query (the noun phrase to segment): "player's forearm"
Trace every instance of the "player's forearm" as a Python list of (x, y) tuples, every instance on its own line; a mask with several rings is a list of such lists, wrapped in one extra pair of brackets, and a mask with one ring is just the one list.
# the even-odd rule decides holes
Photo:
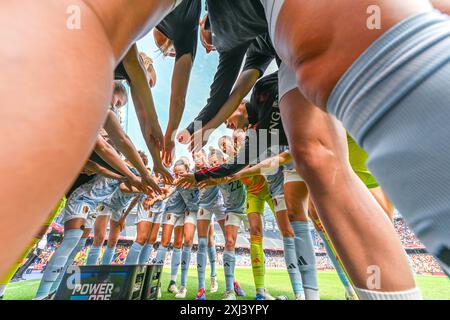
[(99, 137), (97, 140), (94, 150), (101, 158), (113, 168), (128, 178), (132, 178), (135, 176), (128, 167), (125, 162), (121, 159), (119, 155), (112, 146), (107, 143), (104, 139)]
[(153, 161), (153, 166), (156, 167), (163, 167), (160, 150), (159, 148), (154, 141), (149, 141), (148, 148), (150, 155)]
[(147, 169), (134, 145), (131, 140), (126, 133), (125, 133), (113, 112), (109, 112), (104, 127), (108, 134), (110, 138), (114, 143), (117, 148), (133, 165), (140, 173), (143, 177), (144, 176), (148, 175)]
[(232, 53), (221, 53), (219, 61), (219, 65), (216, 72), (213, 83), (210, 89), (210, 96), (207, 101), (207, 105), (203, 108), (195, 119), (186, 129), (192, 134), (197, 130), (201, 128), (211, 120), (216, 115), (227, 100), (239, 74), (239, 73), (246, 50), (246, 46), (238, 49)]
[(240, 179), (265, 174), (265, 173), (277, 170), (279, 167), (289, 163), (293, 161), (292, 155), (288, 152), (284, 152), (278, 155), (262, 161), (254, 166), (246, 168), (237, 173), (235, 176), (236, 179)]
[(253, 69), (243, 71), (236, 82), (235, 86), (231, 94), (226, 102), (220, 109), (216, 116), (204, 126), (204, 130), (215, 129), (227, 120), (239, 106), (244, 98), (246, 97), (257, 81), (260, 76), (259, 70)]
[[(140, 122), (142, 130), (142, 124), (144, 124), (146, 131), (155, 126), (159, 126), (157, 114), (150, 88), (147, 79), (144, 67), (139, 59), (139, 54), (135, 43), (127, 54), (123, 62), (125, 69), (131, 80), (130, 87), (132, 92), (133, 100), (137, 113), (146, 113), (145, 122)], [(145, 132), (148, 134), (152, 132)]]
[(125, 178), (125, 177), (114, 172), (102, 166), (98, 165), (98, 169), (97, 173), (108, 178), (109, 178), (117, 180), (124, 180)]
[(169, 113), (169, 119), (166, 134), (172, 134), (178, 130), (184, 112), (186, 96), (192, 67), (192, 54), (185, 54), (176, 61), (173, 72), (171, 88), (171, 93)]
[(233, 176), (235, 174), (240, 171), (248, 165), (246, 164), (239, 164), (235, 163), (237, 164), (225, 164), (218, 167), (215, 167), (210, 169), (199, 171), (194, 174), (196, 182), (200, 182), (209, 179), (216, 179)]

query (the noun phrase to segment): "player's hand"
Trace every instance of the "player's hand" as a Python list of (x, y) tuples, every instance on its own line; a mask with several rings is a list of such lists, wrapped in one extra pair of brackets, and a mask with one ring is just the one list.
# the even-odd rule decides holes
[[(166, 184), (173, 184), (174, 179), (170, 172), (161, 164), (156, 164), (153, 169), (155, 175), (159, 176), (163, 181)], [(161, 189), (159, 194), (161, 194)]]
[(179, 131), (177, 135), (177, 139), (179, 143), (184, 144), (188, 144), (190, 142), (190, 138), (191, 136), (188, 130), (184, 129), (180, 131)]
[(131, 176), (127, 177), (125, 181), (124, 182), (127, 187), (130, 191), (133, 190), (133, 187), (143, 192), (147, 191), (146, 190), (146, 188), (144, 184), (143, 183), (141, 178), (133, 174)]
[[(151, 190), (155, 193), (159, 195), (162, 192), (160, 188), (153, 178), (148, 174), (149, 175), (144, 176), (142, 179), (143, 184), (146, 189), (150, 189)], [(147, 193), (148, 191), (149, 190), (145, 190), (144, 193)]]
[(196, 131), (190, 137), (189, 143), (189, 147), (188, 148), (190, 152), (199, 152), (208, 142), (210, 135), (211, 134), (213, 130), (208, 130), (200, 129)]
[(191, 188), (196, 184), (195, 175), (191, 173), (186, 173), (188, 174), (181, 175), (175, 182), (175, 183), (178, 187), (187, 189)]
[(162, 153), (162, 159), (165, 166), (170, 167), (172, 164), (175, 153), (175, 143), (173, 139), (173, 134), (169, 132), (166, 132), (166, 134), (164, 137), (164, 143)]

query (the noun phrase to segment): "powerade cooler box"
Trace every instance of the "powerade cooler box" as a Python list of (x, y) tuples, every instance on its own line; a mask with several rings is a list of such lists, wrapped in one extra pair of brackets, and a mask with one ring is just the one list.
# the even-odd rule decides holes
[(160, 286), (162, 270), (163, 270), (163, 265), (148, 265), (147, 268), (147, 272), (142, 293), (142, 300), (157, 300), (157, 296), (158, 290)]
[(140, 300), (147, 274), (147, 266), (131, 265), (110, 265), (106, 266), (92, 266), (70, 267), (64, 276), (55, 296), (54, 300)]

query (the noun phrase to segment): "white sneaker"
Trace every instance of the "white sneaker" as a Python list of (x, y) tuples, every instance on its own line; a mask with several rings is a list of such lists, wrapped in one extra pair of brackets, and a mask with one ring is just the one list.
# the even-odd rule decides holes
[(295, 296), (295, 300), (306, 300), (305, 297), (305, 295), (303, 294), (296, 294)]
[(185, 299), (187, 294), (187, 288), (183, 286), (178, 290), (178, 292), (175, 296), (176, 299)]
[(216, 277), (211, 277), (211, 283), (210, 292), (212, 293), (216, 293), (218, 290), (218, 283)]
[(265, 300), (276, 300), (278, 299), (274, 297), (268, 292), (267, 288), (264, 293)]
[(173, 294), (177, 294), (179, 291), (175, 282), (173, 281), (171, 281), (168, 288), (168, 292)]
[(237, 300), (236, 295), (234, 291), (225, 291), (225, 292), (223, 296), (222, 300)]

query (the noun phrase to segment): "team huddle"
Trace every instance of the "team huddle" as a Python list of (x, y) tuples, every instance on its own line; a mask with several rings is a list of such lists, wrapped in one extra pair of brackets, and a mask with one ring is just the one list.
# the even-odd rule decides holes
[[(209, 260), (211, 266), (210, 293), (219, 290), (215, 266), (214, 221), (219, 224), (226, 242), (223, 257), (225, 282), (223, 300), (235, 300), (237, 295), (244, 295), (235, 276), (237, 234), (245, 220), (250, 236), (250, 250), (256, 300), (274, 300), (265, 281), (263, 216), (266, 205), (273, 211), (282, 237), (286, 271), (296, 300), (320, 300), (311, 224), (316, 228), (338, 273), (348, 299), (422, 299), (393, 223), (394, 204), (448, 275), (450, 266), (449, 202), (448, 111), (450, 24), (448, 2), (440, 0), (376, 0), (309, 2), (289, 0), (206, 0), (206, 14), (202, 17), (202, 0), (151, 0), (138, 2), (74, 0), (82, 9), (83, 29), (58, 31), (52, 39), (33, 37), (16, 52), (28, 52), (27, 45), (41, 48), (33, 57), (11, 58), (15, 53), (0, 51), (0, 66), (6, 78), (18, 81), (2, 94), (12, 103), (14, 87), (24, 88), (37, 102), (24, 99), (28, 127), (16, 133), (15, 122), (26, 117), (9, 108), (0, 111), (0, 118), (6, 119), (0, 137), (14, 137), (14, 142), (0, 140), (11, 149), (0, 161), (4, 164), (6, 181), (32, 181), (32, 204), (20, 200), (21, 186), (4, 186), (1, 213), (13, 211), (13, 204), (22, 203), (23, 225), (7, 215), (8, 232), (18, 233), (17, 249), (25, 243), (37, 224), (43, 226), (21, 257), (25, 256), (60, 211), (63, 215), (64, 239), (48, 263), (35, 299), (51, 298), (92, 231), (95, 238), (86, 264), (110, 264), (129, 213), (137, 209), (137, 236), (126, 258), (126, 264), (163, 264), (172, 241), (171, 280), (168, 289), (177, 298), (186, 298), (188, 273), (195, 232), (198, 239), (197, 270), (198, 290), (196, 300), (207, 300), (206, 269)], [(199, 39), (206, 52), (218, 51), (219, 62), (206, 105), (186, 128), (180, 128)], [(167, 130), (163, 134), (151, 92), (158, 80), (152, 59), (138, 49), (136, 42), (150, 32), (162, 55), (175, 58), (171, 87)], [(123, 82), (127, 82), (153, 168), (145, 152), (138, 151), (120, 125), (119, 114), (129, 97)], [(38, 21), (55, 30), (67, 0), (41, 5), (35, 4), (35, 17), (46, 16)], [(49, 70), (49, 82), (42, 84), (17, 78), (20, 68), (30, 68), (22, 74), (41, 74), (42, 60), (58, 66)], [(18, 267), (9, 265), (19, 253), (5, 252), (5, 261), (0, 264), (4, 286)], [(215, 146), (205, 149), (212, 132), (224, 123), (234, 134), (221, 137)], [(374, 5), (384, 12), (381, 26), (369, 26), (367, 14)], [(8, 4), (0, 14), (13, 25), (21, 19), (11, 20), (22, 4)], [(187, 147), (193, 159), (175, 158), (175, 140)], [(161, 227), (162, 237), (154, 259), (149, 261)], [(376, 266), (378, 282), (370, 284), (368, 272)], [(61, 199), (43, 225), (44, 212)], [(58, 152), (59, 158), (51, 163), (46, 155)], [(9, 179), (12, 171), (25, 175), (20, 179)], [(58, 88), (49, 100), (47, 86)], [(277, 64), (277, 72), (267, 72), (270, 64)], [(34, 117), (44, 109), (48, 117)], [(426, 131), (428, 141), (417, 142)], [(176, 280), (181, 267), (181, 282)]]
[[(88, 236), (94, 231), (94, 240), (86, 261), (87, 265), (111, 265), (119, 237), (128, 215), (135, 207), (137, 212), (136, 225), (137, 231), (136, 240), (131, 247), (125, 261), (126, 265), (164, 264), (173, 235), (173, 249), (171, 264), (171, 279), (168, 289), (177, 299), (185, 298), (187, 293), (187, 278), (195, 231), (198, 236), (197, 268), (198, 274), (198, 287), (197, 300), (206, 300), (206, 288), (205, 277), (208, 256), (211, 267), (210, 293), (218, 292), (216, 268), (216, 249), (214, 241), (214, 221), (219, 224), (226, 242), (223, 259), (226, 288), (222, 299), (233, 300), (245, 294), (234, 277), (235, 261), (235, 246), (239, 229), (244, 226), (243, 219), (248, 220), (251, 243), (250, 251), (256, 295), (255, 300), (274, 300), (267, 289), (265, 279), (265, 260), (263, 244), (263, 215), (267, 204), (277, 219), (283, 239), (285, 261), (294, 296), (298, 300), (319, 300), (319, 294), (314, 249), (308, 220), (313, 220), (345, 288), (346, 299), (357, 299), (356, 293), (341, 266), (313, 208), (308, 202), (306, 185), (294, 169), (289, 151), (284, 151), (255, 165), (238, 164), (238, 155), (246, 146), (246, 129), (252, 125), (243, 120), (244, 128), (237, 128), (231, 123), (239, 123), (233, 115), (227, 121), (227, 126), (235, 128), (231, 136), (223, 136), (217, 142), (217, 148), (210, 147), (208, 154), (204, 149), (192, 153), (192, 159), (182, 158), (176, 161), (172, 169), (173, 181), (155, 175), (151, 177), (158, 186), (160, 193), (143, 191), (93, 153), (77, 180), (68, 193), (62, 212), (65, 228), (63, 242), (49, 262), (36, 295), (36, 299), (47, 298), (56, 292), (68, 267), (72, 265), (77, 254), (85, 247)], [(366, 154), (355, 145), (350, 153), (351, 159), (361, 162), (353, 167), (370, 189), (380, 188), (365, 166)], [(122, 82), (115, 82), (111, 111), (116, 115), (128, 97)], [(155, 258), (149, 261), (156, 242), (160, 227), (162, 227), (162, 236)], [(128, 159), (123, 162), (136, 177), (142, 176)], [(114, 148), (114, 142), (110, 140), (106, 131), (98, 137)], [(297, 213), (296, 207), (309, 206), (309, 216)], [(137, 151), (143, 164), (148, 167), (148, 157), (141, 151)], [(71, 221), (79, 221), (83, 224), (81, 228), (70, 228)], [(243, 101), (241, 107), (249, 108), (252, 101)], [(181, 266), (181, 281), (178, 288), (176, 281)], [(233, 174), (229, 174), (235, 167), (244, 167)], [(276, 105), (275, 94), (268, 105)], [(108, 240), (104, 237), (109, 222)], [(142, 62), (148, 57), (141, 53)], [(393, 211), (388, 212), (392, 220)], [(99, 254), (104, 251), (100, 262)], [(193, 171), (191, 167), (191, 159), (194, 164)], [(284, 199), (288, 192), (288, 202)], [(278, 92), (274, 86), (271, 91)], [(217, 179), (211, 179), (213, 173)], [(380, 204), (389, 206), (389, 202)], [(51, 216), (59, 212), (60, 207)], [(275, 79), (271, 74), (268, 79)], [(105, 239), (106, 247), (102, 250)]]

